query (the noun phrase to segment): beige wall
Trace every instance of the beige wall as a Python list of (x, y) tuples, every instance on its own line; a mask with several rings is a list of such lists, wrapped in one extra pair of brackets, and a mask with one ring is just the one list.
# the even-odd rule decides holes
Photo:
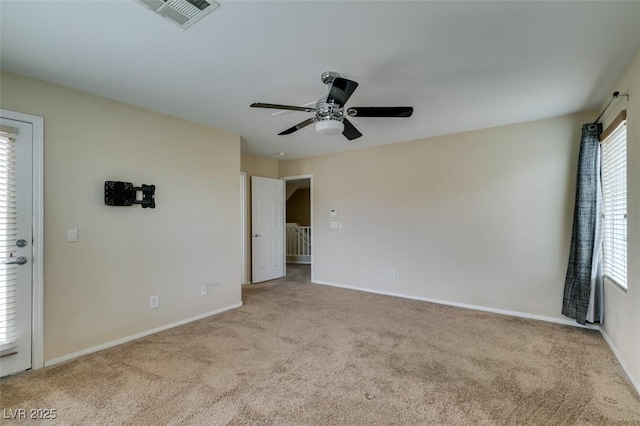
[(305, 188), (301, 188), (296, 190), (286, 202), (286, 223), (297, 223), (302, 226), (311, 226), (310, 209), (311, 208), (310, 201), (310, 189)]
[[(312, 174), (314, 179), (314, 281), (366, 288), (372, 290), (561, 319), (563, 288), (569, 250), (578, 151), (581, 125), (594, 118), (594, 112), (342, 153), (280, 162), (280, 176)], [(329, 229), (329, 209), (337, 208), (341, 229)]]
[[(45, 129), (45, 225), (44, 312), (45, 362), (175, 322), (231, 306), (241, 301), (238, 178), (240, 167), (240, 141), (238, 136), (81, 92), (4, 72), (1, 76), (2, 108), (44, 117)], [(119, 180), (156, 185), (156, 209), (104, 206), (104, 180)], [(67, 228), (79, 228), (79, 243), (67, 243)], [(209, 297), (200, 297), (200, 285), (216, 282), (221, 285), (209, 289)], [(160, 308), (149, 310), (149, 295), (159, 294)]]
[(247, 230), (246, 234), (245, 255), (245, 276), (248, 284), (251, 282), (251, 245), (252, 241), (251, 234), (251, 177), (255, 176), (271, 178), (279, 178), (279, 161), (266, 158), (242, 154), (241, 157), (241, 171), (246, 172), (247, 176), (247, 188), (245, 207), (246, 209), (245, 213)]
[[(605, 284), (605, 319), (604, 330), (635, 384), (640, 393), (640, 184), (640, 125), (640, 50), (623, 76), (612, 89), (611, 93), (616, 90), (630, 95), (628, 102), (623, 98), (613, 106), (603, 122), (606, 127), (620, 109), (626, 109), (628, 119), (627, 134), (628, 152), (627, 150), (628, 167), (627, 171), (628, 187), (628, 286), (626, 293), (615, 285), (610, 283)], [(619, 315), (619, 321), (615, 320)]]
[(279, 164), (277, 160), (243, 154), (241, 156), (241, 170), (247, 172), (248, 176), (255, 176), (273, 178), (279, 178)]

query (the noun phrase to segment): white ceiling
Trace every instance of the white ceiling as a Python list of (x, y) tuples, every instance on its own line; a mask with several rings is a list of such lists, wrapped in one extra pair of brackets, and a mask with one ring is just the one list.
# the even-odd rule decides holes
[[(284, 1), (219, 1), (220, 7), (185, 31), (131, 0), (37, 1), (1, 1), (0, 65), (6, 70), (74, 88), (226, 130), (241, 135), (243, 152), (280, 159), (272, 154), (282, 151), (292, 158), (429, 137), (598, 109), (611, 95), (613, 85), (640, 47), (640, 2), (516, 2)], [(351, 120), (365, 136), (350, 142), (341, 136), (322, 136), (305, 129), (284, 137), (276, 134), (312, 114), (296, 112), (272, 116), (277, 110), (248, 108), (254, 102), (303, 105), (325, 96), (327, 88), (320, 80), (320, 73), (331, 69), (360, 84), (347, 106), (414, 106), (414, 116), (408, 119), (359, 118)]]

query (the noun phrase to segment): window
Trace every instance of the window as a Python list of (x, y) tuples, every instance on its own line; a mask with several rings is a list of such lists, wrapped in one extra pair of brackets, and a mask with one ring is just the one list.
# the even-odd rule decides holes
[(626, 124), (626, 111), (622, 111), (614, 121), (601, 135), (602, 159), (602, 167), (603, 213), (602, 211), (603, 223), (604, 276), (625, 289), (627, 288), (627, 147)]

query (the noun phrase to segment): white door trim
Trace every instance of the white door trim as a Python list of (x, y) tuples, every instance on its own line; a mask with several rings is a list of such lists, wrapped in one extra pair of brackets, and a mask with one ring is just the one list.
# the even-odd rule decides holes
[(44, 367), (44, 336), (43, 332), (44, 290), (44, 207), (44, 118), (8, 110), (0, 109), (0, 115), (4, 118), (32, 124), (33, 154), (33, 237), (34, 241), (32, 246), (34, 261), (32, 265), (32, 278), (33, 282), (32, 297), (32, 369), (36, 370)]
[(242, 264), (241, 281), (242, 285), (248, 284), (247, 273), (248, 268), (247, 263), (248, 256), (247, 251), (247, 206), (247, 172), (241, 171), (240, 175), (241, 195), (241, 266)]
[[(310, 212), (311, 234), (311, 281), (314, 282), (314, 264), (315, 266), (314, 257), (315, 250), (314, 247), (314, 238), (315, 234), (314, 227), (315, 229), (314, 220), (314, 210), (313, 203), (314, 205), (313, 188), (313, 174), (304, 174), (306, 175), (289, 176), (279, 178), (285, 181), (293, 180), (308, 179), (310, 180)], [(285, 200), (285, 223), (286, 221), (286, 198)], [(286, 249), (285, 252), (285, 258), (284, 263), (286, 268)], [(285, 224), (285, 230), (286, 228), (286, 222)]]

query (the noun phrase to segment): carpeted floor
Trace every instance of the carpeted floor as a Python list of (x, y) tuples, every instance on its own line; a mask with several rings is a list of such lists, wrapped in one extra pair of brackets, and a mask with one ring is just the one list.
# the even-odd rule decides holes
[(163, 425), (167, 424), (202, 425), (385, 425), (389, 424), (490, 425), (606, 425), (613, 424), (640, 425), (640, 399), (599, 333), (595, 331), (396, 298), (310, 284), (307, 267), (294, 266), (288, 278), (244, 288), (242, 308), (182, 326), (56, 366), (0, 380), (2, 424), (35, 424), (36, 420), (6, 420), (10, 409), (56, 409), (57, 418), (42, 423), (72, 425)]

